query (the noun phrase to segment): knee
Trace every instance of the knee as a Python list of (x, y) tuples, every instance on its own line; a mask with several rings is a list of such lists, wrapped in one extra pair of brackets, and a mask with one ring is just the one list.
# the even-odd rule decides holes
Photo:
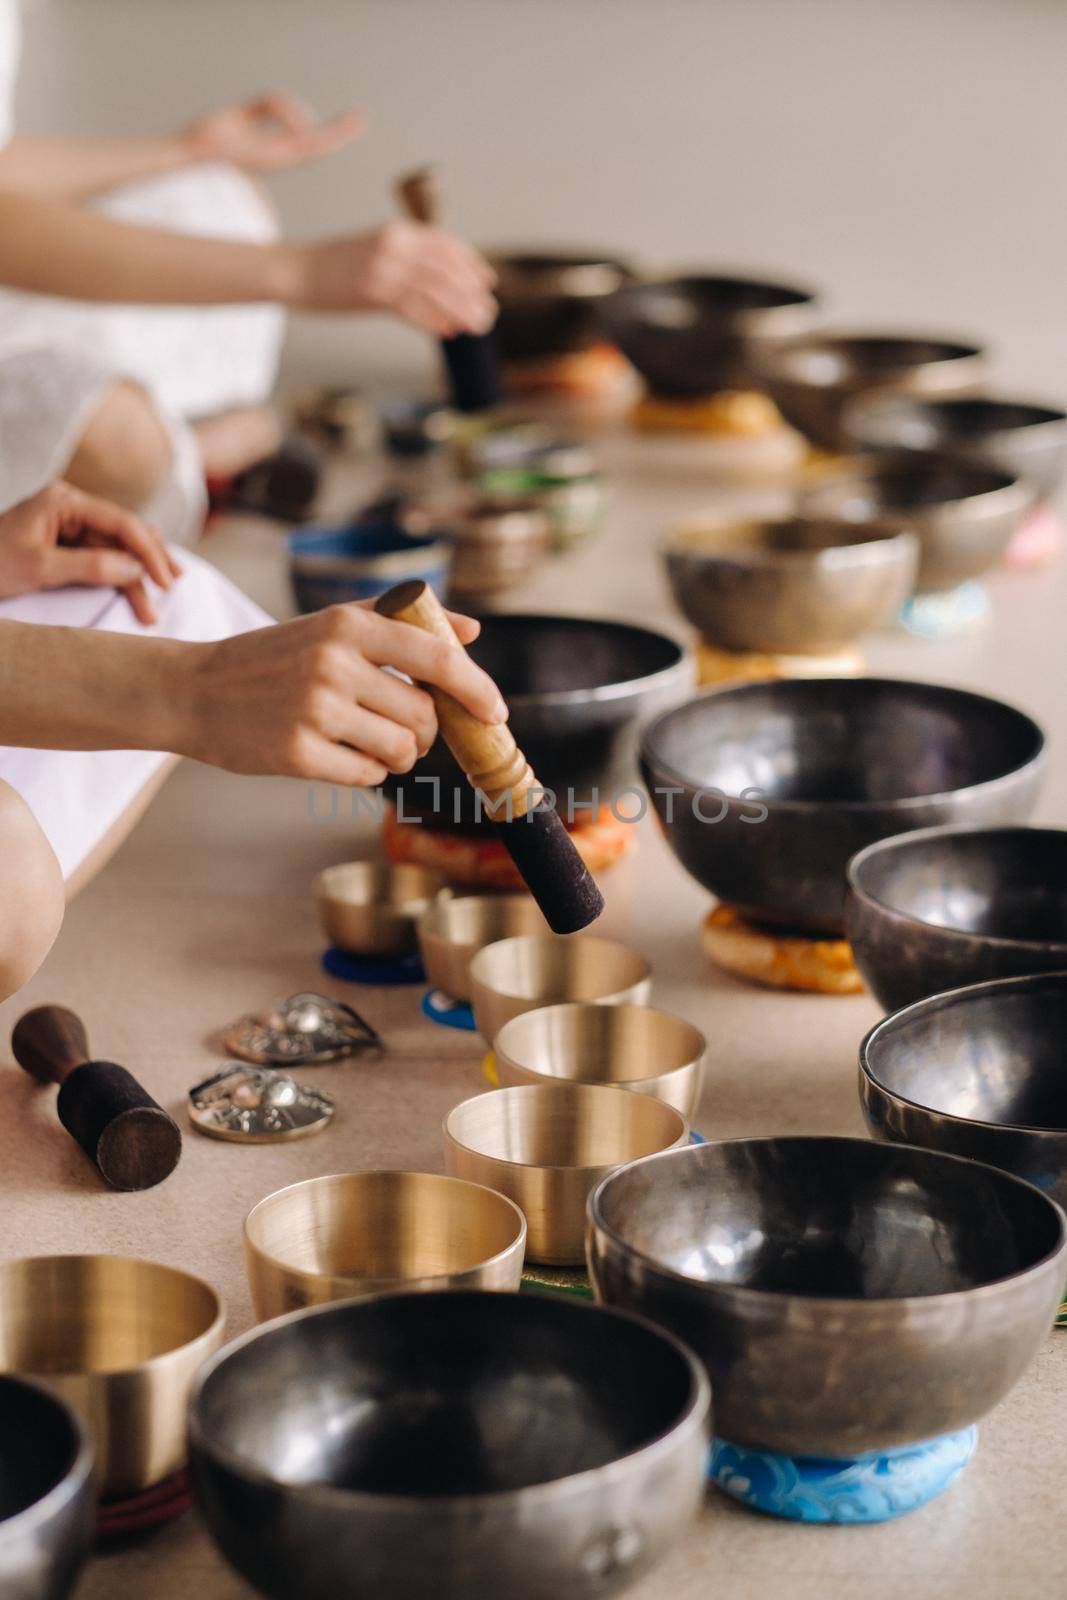
[(123, 379), (112, 386), (91, 418), (67, 466), (64, 476), (77, 487), (135, 510), (146, 504), (162, 487), (171, 469), (172, 453), (167, 429), (146, 392), (137, 384)]
[(65, 900), (63, 876), (56, 856), (28, 805), (14, 789), (0, 780), (0, 858), (3, 862), (3, 892), (0, 896), (0, 1000), (14, 994), (34, 975), (50, 950), (62, 923)]

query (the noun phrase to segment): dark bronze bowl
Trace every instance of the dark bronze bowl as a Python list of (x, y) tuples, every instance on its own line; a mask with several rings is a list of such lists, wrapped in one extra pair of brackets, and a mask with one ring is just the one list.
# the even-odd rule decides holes
[(936, 995), (890, 1015), (873, 1028), (860, 1046), (860, 1095), (868, 1125), (876, 1138), (960, 1155), (1010, 1171), (1036, 1185), (1062, 1205), (1067, 1204), (1067, 1077), (1063, 1051), (1067, 1033), (1067, 971), (982, 983)]
[(607, 337), (621, 349), (655, 394), (682, 398), (701, 396), (724, 389), (761, 388), (757, 373), (764, 355), (772, 346), (811, 327), (815, 312), (815, 295), (807, 289), (733, 276), (696, 275), (632, 284), (600, 303), (599, 321)]
[(991, 1167), (937, 1152), (850, 1138), (790, 1137), (713, 1142), (636, 1162), (604, 1179), (589, 1199), (589, 1266), (600, 1300), (640, 1313), (670, 1329), (706, 1362), (714, 1386), (716, 1435), (741, 1446), (793, 1455), (844, 1458), (939, 1437), (971, 1425), (997, 1404), (1021, 1378), (1052, 1326), (1067, 1275), (1067, 1217), (1039, 1190)]
[[(510, 728), (542, 785), (552, 789), (565, 818), (568, 794), (579, 804), (589, 802), (598, 790), (600, 803), (607, 804), (614, 790), (637, 780), (634, 750), (637, 722), (682, 698), (693, 683), (692, 661), (684, 648), (666, 634), (620, 622), (553, 615), (499, 614), (482, 617), (482, 633), (470, 648), (471, 655), (496, 679), (510, 707)], [(402, 817), (420, 817), (436, 828), (469, 830), (478, 826), (474, 794), (441, 740), (403, 780), (389, 780), (386, 792), (402, 798)], [(588, 820), (589, 811), (576, 811), (577, 820)]]
[(596, 311), (603, 299), (634, 279), (631, 265), (620, 259), (593, 251), (528, 251), (517, 252), (489, 251), (489, 259), (497, 274), (496, 295), (500, 309), (494, 332), (503, 357), (509, 360), (539, 358), (581, 351), (601, 337)]
[(95, 1528), (96, 1496), (93, 1478), (93, 1449), (84, 1426), (60, 1397), (24, 1379), (0, 1375), (0, 1592), (5, 1600), (67, 1600), (91, 1549)]
[(934, 994), (987, 980), (1067, 969), (1067, 830), (1019, 827), (935, 828), (866, 847), (848, 865), (847, 933), (858, 965), (869, 987), (887, 1010), (894, 1010)]
[(821, 449), (839, 451), (848, 447), (842, 421), (845, 408), (856, 396), (870, 392), (928, 396), (957, 395), (977, 392), (984, 380), (987, 364), (984, 350), (976, 344), (923, 336), (815, 333), (766, 352), (761, 367), (761, 381), (787, 420)]
[(197, 1497), (212, 1533), (234, 1568), (273, 1600), (586, 1600), (615, 1593), (667, 1552), (701, 1503), (705, 1483), (710, 1399), (707, 1379), (691, 1353), (650, 1324), (561, 1296), (446, 1291), (434, 1295), (404, 1294), (318, 1307), (282, 1318), (230, 1345), (205, 1368), (190, 1407), (191, 1458)]
[(854, 400), (844, 412), (843, 429), (850, 443), (864, 449), (917, 452), (939, 451), (958, 455), (1029, 482), (1043, 500), (1053, 496), (1067, 470), (1067, 411), (1046, 406), (987, 397), (973, 397), (927, 400), (878, 394)]
[(641, 769), (672, 851), (695, 879), (750, 920), (784, 928), (839, 935), (843, 928), (847, 862), (858, 849), (891, 835), (944, 822), (999, 823), (1028, 817), (1043, 774), (1043, 733), (1029, 717), (1005, 704), (967, 691), (913, 682), (859, 678), (786, 680), (709, 691), (662, 715), (646, 729), (641, 742)]

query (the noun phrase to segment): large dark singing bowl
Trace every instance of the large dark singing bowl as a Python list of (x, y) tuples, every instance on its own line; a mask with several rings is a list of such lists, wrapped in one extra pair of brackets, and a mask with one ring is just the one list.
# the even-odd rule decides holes
[(1023, 1181), (987, 1166), (931, 1151), (850, 1138), (788, 1137), (710, 1143), (633, 1163), (604, 1180), (589, 1199), (588, 1258), (597, 1294), (606, 1303), (639, 1312), (673, 1331), (705, 1361), (714, 1387), (716, 1436), (745, 1447), (793, 1455), (842, 1458), (939, 1437), (975, 1423), (1004, 1397), (1024, 1373), (1052, 1326), (1067, 1275), (1067, 1220), (1055, 1203)]
[(936, 995), (890, 1015), (873, 1028), (860, 1046), (860, 1095), (868, 1125), (876, 1138), (948, 1152), (1007, 1169), (1037, 1186), (1062, 1205), (1067, 1204), (1067, 1073), (1063, 1054), (1067, 1033), (1067, 971), (984, 983)]
[(4, 1600), (66, 1600), (90, 1551), (95, 1531), (96, 1498), (93, 1481), (93, 1450), (86, 1430), (73, 1411), (56, 1395), (22, 1379), (4, 1375), (0, 1379), (0, 1593)]
[(558, 1600), (615, 1594), (666, 1552), (699, 1506), (705, 1480), (710, 1397), (706, 1378), (689, 1351), (651, 1325), (561, 1297), (444, 1291), (428, 1313), (424, 1295), (396, 1295), (297, 1312), (233, 1343), (204, 1371), (190, 1409), (191, 1456), (197, 1497), (215, 1539), (236, 1570), (272, 1600)]
[(1067, 830), (1015, 827), (979, 829), (935, 828), (868, 847), (849, 862), (846, 927), (856, 961), (869, 987), (888, 1011), (940, 992), (993, 979), (1067, 969)]
[(595, 251), (506, 251), (489, 251), (489, 259), (497, 274), (495, 290), (499, 309), (494, 335), (505, 359), (539, 358), (584, 350), (600, 336), (596, 310), (603, 299), (633, 279), (632, 267), (623, 260)]
[(874, 532), (908, 530), (919, 539), (920, 549), (916, 587), (921, 593), (948, 589), (983, 573), (1001, 559), (1026, 512), (1032, 507), (1036, 495), (1031, 485), (979, 462), (938, 454), (901, 454), (848, 460), (802, 489), (798, 502), (804, 515), (838, 517)]
[(990, 466), (1012, 477), (1027, 480), (1043, 499), (1053, 495), (1067, 470), (1067, 411), (1042, 405), (979, 396), (951, 399), (927, 400), (875, 395), (854, 400), (844, 412), (843, 428), (849, 442), (861, 448), (896, 451), (944, 451)]
[(846, 866), (852, 854), (878, 839), (943, 822), (999, 823), (1027, 818), (1043, 776), (1043, 734), (1030, 718), (1006, 704), (970, 692), (914, 682), (859, 678), (786, 680), (709, 691), (662, 715), (644, 731), (640, 767), (670, 846), (684, 868), (714, 895), (754, 921), (784, 928), (839, 935), (844, 925)]
[(863, 634), (893, 619), (914, 587), (919, 545), (912, 534), (867, 530), (849, 522), (794, 518), (759, 522), (694, 522), (676, 529), (662, 553), (676, 604), (705, 640), (724, 650), (800, 654), (825, 654), (845, 649)]
[[(498, 683), (510, 708), (510, 728), (542, 785), (556, 792), (559, 808), (566, 818), (568, 794), (578, 803), (589, 803), (597, 789), (600, 802), (607, 805), (613, 791), (636, 781), (635, 746), (637, 724), (681, 698), (694, 682), (692, 660), (684, 648), (666, 634), (620, 622), (553, 615), (499, 614), (482, 618), (482, 633), (468, 651)], [(436, 828), (472, 828), (478, 822), (475, 796), (441, 739), (404, 780), (389, 780), (386, 792), (402, 795), (402, 817), (421, 816)], [(588, 812), (577, 811), (577, 820), (588, 819)]]
[(655, 394), (678, 397), (702, 396), (719, 390), (759, 388), (758, 373), (764, 354), (773, 346), (810, 328), (815, 315), (815, 295), (807, 289), (735, 276), (696, 275), (632, 284), (600, 303), (599, 318), (605, 334), (623, 351)]
[(984, 379), (986, 367), (985, 351), (975, 344), (924, 337), (826, 333), (795, 340), (766, 352), (761, 365), (761, 380), (788, 422), (824, 450), (838, 451), (848, 446), (842, 416), (854, 397), (872, 391), (924, 396), (976, 393)]

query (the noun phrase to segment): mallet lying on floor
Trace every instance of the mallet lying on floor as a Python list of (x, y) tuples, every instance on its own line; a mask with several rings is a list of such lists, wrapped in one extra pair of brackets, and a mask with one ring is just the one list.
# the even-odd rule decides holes
[[(473, 787), (484, 796), (483, 805), (552, 930), (561, 934), (576, 932), (592, 923), (604, 908), (603, 897), (554, 809), (539, 808), (543, 793), (507, 725), (486, 726), (445, 692), (427, 685), (435, 706), (441, 735)], [(376, 602), (377, 611), (425, 630), (459, 650), (463, 648), (435, 594), (424, 581), (415, 580), (393, 587)]]
[(74, 1012), (59, 1006), (45, 1005), (26, 1012), (13, 1028), (11, 1044), (17, 1062), (41, 1084), (59, 1084), (58, 1117), (112, 1187), (122, 1190), (143, 1190), (162, 1182), (175, 1169), (181, 1153), (181, 1133), (175, 1122), (120, 1064), (90, 1060), (85, 1026)]

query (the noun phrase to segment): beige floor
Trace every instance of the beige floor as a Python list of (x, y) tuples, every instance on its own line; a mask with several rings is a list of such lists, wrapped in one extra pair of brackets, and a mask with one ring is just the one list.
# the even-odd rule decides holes
[[(44, 972), (0, 1016), (1, 1034), (30, 1003), (59, 1000), (83, 1014), (96, 1052), (127, 1063), (180, 1118), (186, 1089), (220, 1060), (210, 1034), (226, 1019), (284, 993), (323, 984), (308, 883), (318, 867), (372, 848), (366, 824), (312, 821), (304, 785), (244, 780), (188, 765), (181, 768), (111, 866), (75, 904)], [(0, 1070), (0, 1173), (6, 1254), (82, 1250), (142, 1253), (204, 1274), (224, 1292), (232, 1334), (251, 1321), (240, 1251), (240, 1223), (249, 1206), (273, 1188), (302, 1176), (378, 1164), (439, 1170), (441, 1117), (456, 1100), (481, 1088), (478, 1045), (420, 1019), (416, 991), (360, 990), (351, 996), (385, 1035), (389, 1051), (380, 1063), (327, 1067), (312, 1076), (339, 1098), (338, 1118), (326, 1135), (295, 1147), (242, 1149), (188, 1136), (180, 1169), (163, 1187), (137, 1196), (109, 1194), (55, 1122), (49, 1096), (13, 1068)], [(1051, 1339), (1027, 1379), (985, 1424), (974, 1465), (946, 1499), (898, 1524), (869, 1529), (810, 1530), (760, 1519), (710, 1494), (700, 1522), (667, 1562), (633, 1591), (636, 1600), (701, 1600), (709, 1593), (878, 1600), (1030, 1600), (1062, 1593), (1066, 1566), (1062, 1508), (1067, 1469), (1067, 1333)], [(695, 931), (707, 901), (646, 828), (636, 857), (609, 880), (606, 927), (644, 951), (654, 964), (656, 1000), (701, 1025), (710, 1041), (707, 1087), (696, 1123), (707, 1136), (799, 1131), (861, 1132), (855, 1092), (856, 1046), (877, 1013), (872, 1001), (810, 998), (758, 992), (712, 972), (701, 957)], [(1067, 774), (1063, 633), (1067, 568), (995, 578), (993, 616), (983, 633), (937, 646), (894, 635), (871, 642), (869, 663), (879, 670), (988, 689), (1029, 708), (1052, 733), (1052, 759), (1039, 819), (1062, 820)], [(615, 491), (608, 531), (598, 544), (549, 568), (522, 597), (524, 604), (625, 615), (673, 625), (654, 550), (665, 520), (712, 498), (700, 444), (654, 446), (611, 437), (602, 446)], [(134, 1549), (95, 1561), (79, 1589), (80, 1600), (234, 1600), (250, 1593), (220, 1560), (194, 1514)], [(256, 523), (234, 521), (207, 550), (269, 605), (285, 605), (278, 534)]]

